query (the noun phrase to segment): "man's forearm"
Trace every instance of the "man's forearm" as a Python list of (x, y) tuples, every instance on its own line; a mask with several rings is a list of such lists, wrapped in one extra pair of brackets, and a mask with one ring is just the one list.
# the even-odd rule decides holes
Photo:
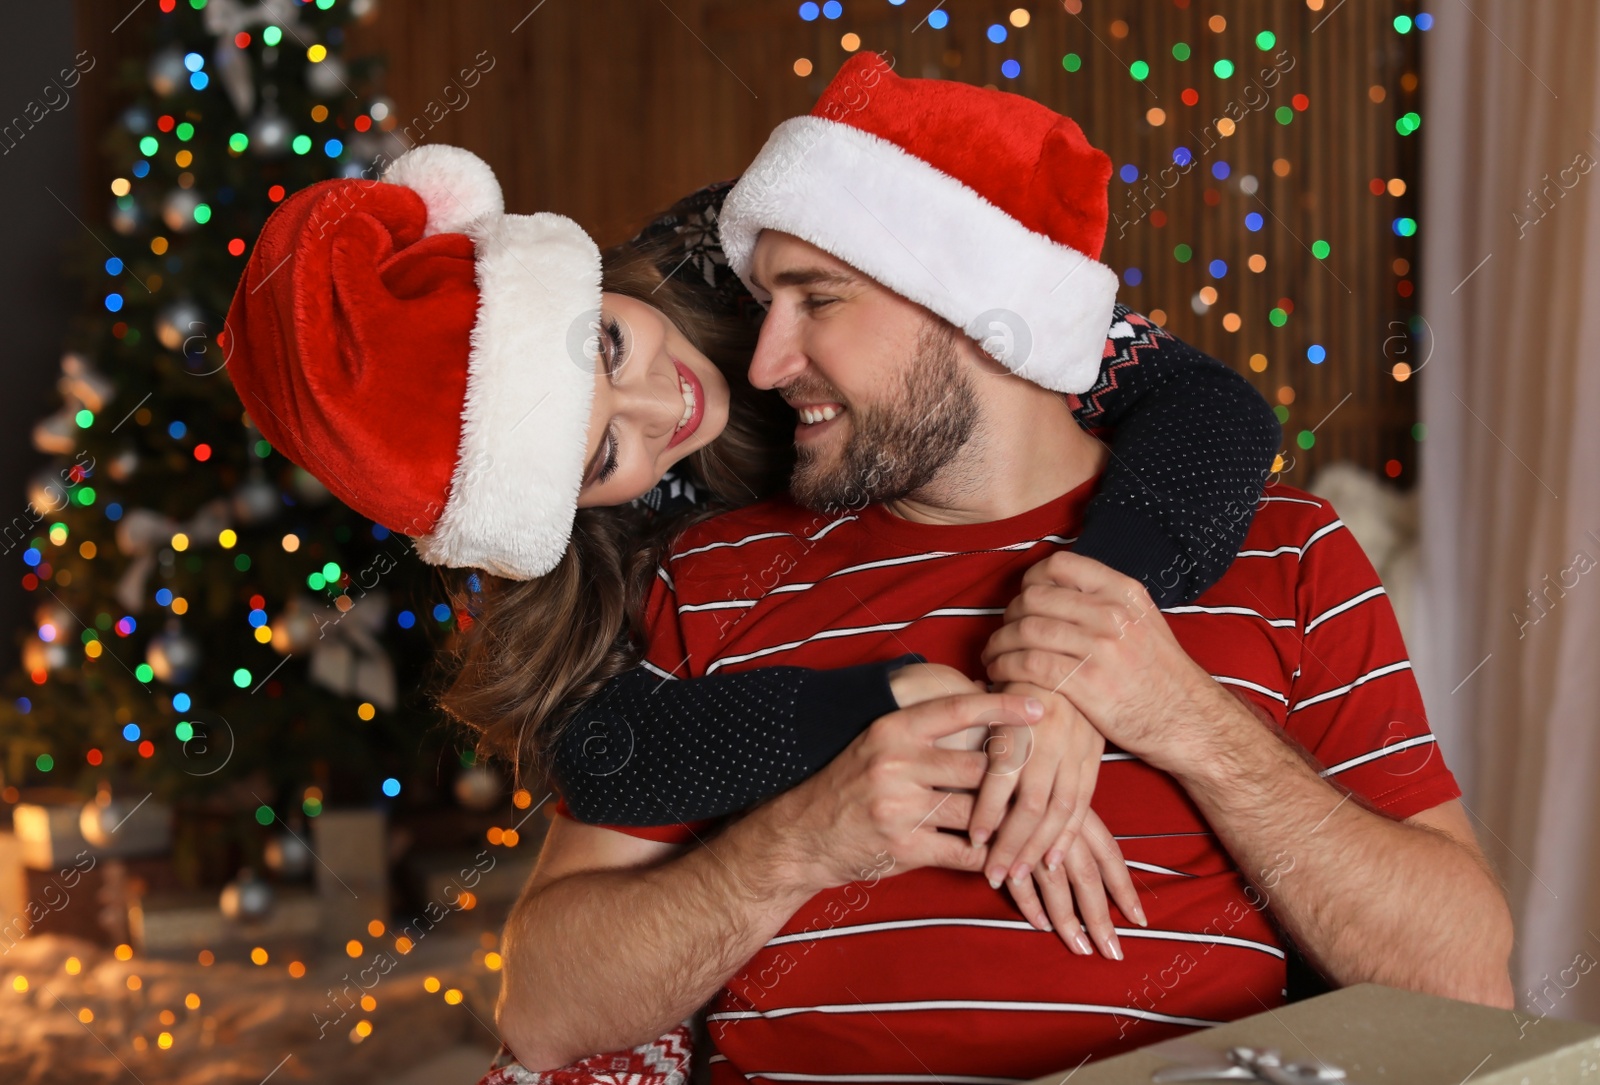
[(555, 1068), (594, 1053), (628, 1048), (661, 1035), (697, 1010), (771, 938), (811, 894), (754, 815), (708, 842), (653, 868), (584, 872), (556, 879), (520, 899), (506, 925), (504, 981), (498, 1015), (501, 1034), (521, 1062), (531, 1069)]
[(1511, 946), (1510, 916), (1498, 883), (1477, 857), (1444, 833), (1387, 818), (1366, 808), (1324, 780), (1280, 734), (1244, 712), (1209, 731), (1205, 751), (1167, 769), (1178, 778), (1243, 871), (1265, 899), (1252, 902), (1270, 909), (1311, 962), (1335, 983), (1375, 982), (1474, 1001), (1510, 1006), (1511, 992), (1506, 966)]

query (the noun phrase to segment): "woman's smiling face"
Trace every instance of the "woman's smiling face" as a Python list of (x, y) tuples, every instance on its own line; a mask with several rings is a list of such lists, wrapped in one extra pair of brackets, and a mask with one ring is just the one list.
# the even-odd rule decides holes
[(718, 368), (687, 340), (675, 324), (650, 304), (621, 294), (604, 293), (602, 303), (593, 406), (589, 422), (585, 473), (578, 500), (579, 507), (622, 505), (648, 492), (669, 468), (719, 435), (728, 421), (729, 387)]

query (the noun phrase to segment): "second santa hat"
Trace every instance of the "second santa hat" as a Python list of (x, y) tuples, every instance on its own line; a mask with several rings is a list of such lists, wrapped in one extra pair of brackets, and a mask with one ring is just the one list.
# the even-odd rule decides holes
[(764, 296), (749, 276), (755, 243), (763, 228), (787, 232), (815, 245), (979, 339), (998, 360), (1029, 380), (1060, 392), (1081, 392), (1090, 387), (1100, 367), (1118, 276), (1098, 260), (1108, 223), (1109, 157), (1089, 144), (1078, 124), (1038, 103), (1016, 95), (945, 80), (900, 78), (878, 54), (860, 52), (845, 63), (809, 115), (781, 123), (726, 200), (720, 219), (723, 246), (732, 267), (759, 298)]
[(418, 552), (429, 563), (476, 568), (518, 580), (544, 575), (567, 551), (585, 459), (595, 366), (590, 329), (601, 303), (599, 250), (577, 223), (556, 214), (506, 215), (500, 187), (487, 163), (461, 148), (430, 144), (395, 159), (381, 181), (349, 178), (318, 183), (290, 197), (268, 218), (235, 294), (226, 325), (229, 374), (247, 413), (270, 443), (362, 515), (415, 539)]

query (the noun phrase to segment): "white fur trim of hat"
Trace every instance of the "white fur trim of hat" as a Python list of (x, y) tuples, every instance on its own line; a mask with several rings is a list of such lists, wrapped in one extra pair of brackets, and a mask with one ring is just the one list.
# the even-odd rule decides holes
[(573, 220), (556, 214), (505, 215), (502, 191), (487, 163), (462, 148), (433, 144), (411, 150), (393, 162), (383, 180), (411, 188), (424, 198), (428, 216), (424, 234), (465, 233), (474, 241), (478, 306), (472, 333), (458, 457), (444, 509), (432, 531), (415, 539), (419, 555), (428, 563), (475, 568), (517, 580), (539, 577), (554, 568), (568, 547), (587, 455), (588, 424), (593, 402), (595, 362), (592, 329), (601, 308), (601, 259), (597, 245)]
[(788, 233), (814, 245), (904, 297), (923, 306), (974, 337), (990, 355), (1026, 379), (1058, 392), (1082, 392), (1091, 387), (1100, 367), (1118, 285), (1117, 273), (1102, 263), (1023, 224), (955, 178), (891, 142), (859, 128), (819, 116), (801, 116), (781, 123), (726, 199), (719, 218), (721, 241), (730, 265), (761, 302), (769, 299), (750, 277), (756, 241), (764, 228)]

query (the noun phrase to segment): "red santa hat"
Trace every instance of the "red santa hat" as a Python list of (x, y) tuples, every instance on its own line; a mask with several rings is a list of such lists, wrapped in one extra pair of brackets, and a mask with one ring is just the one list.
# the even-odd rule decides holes
[(952, 81), (900, 78), (878, 54), (860, 52), (846, 62), (809, 115), (781, 123), (726, 200), (719, 219), (723, 247), (731, 266), (758, 297), (764, 296), (749, 278), (753, 249), (763, 228), (787, 232), (815, 245), (979, 339), (990, 353), (1020, 375), (1057, 392), (1085, 392), (1099, 370), (1117, 286), (1117, 275), (1098, 260), (1105, 236), (1111, 163), (1107, 155), (1090, 145), (1077, 123), (1027, 98)]
[(238, 287), (224, 329), (228, 371), (247, 413), (268, 441), (363, 516), (416, 539), (417, 551), (429, 563), (477, 568), (520, 580), (542, 575), (554, 567), (567, 547), (585, 464), (595, 365), (590, 325), (599, 312), (601, 262), (597, 246), (575, 222), (556, 214), (506, 215), (500, 187), (487, 163), (461, 148), (436, 145), (414, 149), (394, 161), (381, 180), (347, 179), (318, 183), (292, 196), (268, 218)]

